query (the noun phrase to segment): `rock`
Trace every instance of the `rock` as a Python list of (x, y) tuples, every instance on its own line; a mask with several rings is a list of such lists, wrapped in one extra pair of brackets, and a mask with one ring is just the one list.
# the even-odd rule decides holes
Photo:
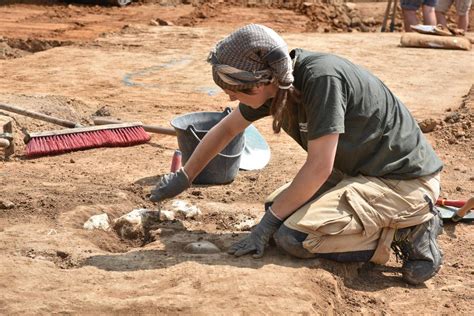
[(105, 213), (97, 215), (92, 216), (83, 224), (83, 228), (88, 230), (101, 229), (107, 231), (110, 227), (108, 215)]
[(158, 18), (156, 20), (160, 26), (173, 26), (174, 24), (175, 23)]
[(360, 25), (361, 32), (370, 32), (370, 28), (363, 24)]
[(352, 2), (348, 2), (344, 3), (344, 4), (349, 11), (353, 11), (356, 7), (356, 4)]
[(351, 24), (351, 18), (346, 15), (347, 14), (342, 14), (340, 17), (341, 23), (346, 26), (350, 26)]
[(234, 225), (234, 226), (237, 230), (244, 231), (249, 231), (256, 223), (257, 222), (253, 219), (249, 219), (242, 221)]
[(159, 219), (162, 221), (171, 221), (175, 219), (175, 215), (174, 212), (165, 210), (161, 210), (160, 212)]
[(422, 121), (418, 124), (420, 128), (423, 133), (428, 133), (433, 131), (439, 123), (438, 121), (431, 118), (429, 118)]
[(353, 27), (357, 27), (361, 25), (362, 23), (361, 19), (358, 17), (353, 17), (351, 20), (351, 25), (349, 26)]
[(160, 24), (156, 21), (152, 19), (153, 20), (150, 20), (149, 24), (152, 26), (159, 26)]
[(12, 202), (8, 200), (0, 200), (0, 209), (11, 209), (15, 207), (15, 204)]
[(160, 212), (158, 211), (151, 210), (141, 208), (143, 209), (135, 209), (117, 219), (118, 220), (124, 220), (129, 222), (133, 224), (138, 224), (143, 225), (147, 223), (149, 221), (159, 221), (160, 216)]
[(202, 213), (199, 208), (183, 200), (174, 200), (171, 206), (171, 210), (175, 212), (176, 213), (184, 215), (187, 218), (194, 218), (202, 214)]
[(176, 232), (174, 229), (166, 228), (161, 228), (154, 230), (150, 230), (150, 236), (152, 236), (154, 240), (156, 240), (158, 236), (168, 236), (172, 235)]
[(141, 239), (145, 236), (144, 227), (149, 225), (155, 222), (159, 222), (160, 218), (160, 212), (152, 210), (144, 209), (135, 209), (130, 212), (114, 220), (112, 227), (115, 232), (123, 239)]
[(445, 117), (444, 121), (448, 123), (455, 123), (459, 121), (460, 119), (460, 114), (456, 112), (452, 113), (451, 113)]
[(361, 21), (366, 25), (370, 25), (370, 26), (375, 24), (376, 22), (374, 18), (372, 17), (367, 17), (369, 18), (365, 18)]
[(199, 242), (194, 242), (189, 244), (184, 247), (184, 251), (188, 253), (197, 254), (209, 254), (218, 253), (221, 251), (220, 250), (217, 246), (212, 243), (208, 241), (197, 241)]
[(108, 107), (107, 106), (103, 106), (97, 110), (93, 115), (96, 116), (101, 116), (99, 117), (107, 116), (111, 116), (111, 113)]

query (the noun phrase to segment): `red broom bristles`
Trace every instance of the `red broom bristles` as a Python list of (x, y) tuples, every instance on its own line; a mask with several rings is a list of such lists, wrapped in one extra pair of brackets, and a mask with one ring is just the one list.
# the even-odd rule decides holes
[(74, 133), (74, 130), (70, 133), (58, 135), (38, 136), (32, 136), (26, 147), (26, 156), (30, 157), (57, 154), (73, 151), (101, 147), (114, 147), (134, 145), (144, 143), (150, 140), (150, 135), (144, 130), (143, 126), (130, 126), (132, 127), (117, 128), (80, 132)]

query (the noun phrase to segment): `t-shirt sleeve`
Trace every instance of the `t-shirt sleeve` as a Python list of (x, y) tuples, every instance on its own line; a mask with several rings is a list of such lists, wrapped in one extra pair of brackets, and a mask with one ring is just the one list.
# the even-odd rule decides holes
[(239, 103), (239, 109), (243, 117), (247, 120), (251, 122), (253, 122), (266, 116), (269, 116), (270, 114), (271, 99), (264, 103), (263, 105), (256, 109), (254, 109), (242, 103)]
[(343, 86), (341, 81), (338, 77), (327, 75), (326, 76), (314, 77), (307, 81), (303, 89), (303, 103), (305, 107), (307, 118), (307, 131), (308, 129), (307, 139), (310, 140), (318, 138), (322, 136), (336, 133), (341, 134), (345, 132), (344, 124), (346, 105)]

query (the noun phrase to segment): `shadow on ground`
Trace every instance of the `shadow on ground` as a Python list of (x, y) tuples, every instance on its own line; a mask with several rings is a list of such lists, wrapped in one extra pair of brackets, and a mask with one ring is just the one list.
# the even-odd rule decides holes
[[(226, 253), (227, 248), (234, 242), (239, 240), (248, 233), (232, 233), (228, 232), (218, 233), (210, 233), (200, 230), (187, 230), (180, 221), (175, 221), (172, 225), (167, 225), (167, 232), (172, 226), (174, 231), (172, 235), (160, 237), (145, 246), (147, 248), (136, 248), (126, 253), (117, 254), (95, 255), (85, 259), (80, 266), (93, 266), (102, 270), (123, 272), (156, 269), (164, 269), (181, 263), (190, 261), (207, 265), (221, 265), (245, 268), (259, 269), (269, 264), (297, 268), (323, 269), (340, 278), (345, 286), (358, 290), (371, 291), (378, 291), (386, 288), (407, 286), (401, 278), (401, 271), (400, 267), (381, 266), (370, 263), (340, 263), (324, 259), (298, 259), (285, 254), (272, 243), (267, 249), (264, 258), (254, 260), (251, 256), (235, 257)], [(188, 243), (197, 241), (211, 241), (222, 251), (214, 254), (192, 254), (184, 252), (184, 248)]]

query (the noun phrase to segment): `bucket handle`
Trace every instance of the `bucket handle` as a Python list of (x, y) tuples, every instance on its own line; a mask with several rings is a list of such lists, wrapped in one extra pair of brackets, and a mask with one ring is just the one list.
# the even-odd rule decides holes
[[(245, 134), (243, 135), (244, 139), (242, 149), (238, 154), (232, 155), (228, 155), (221, 153), (216, 154), (218, 155), (225, 158), (235, 158), (241, 156), (245, 148)], [(202, 139), (199, 138), (195, 131), (194, 127), (191, 125), (189, 125), (187, 129), (188, 129), (199, 143), (200, 143)]]

